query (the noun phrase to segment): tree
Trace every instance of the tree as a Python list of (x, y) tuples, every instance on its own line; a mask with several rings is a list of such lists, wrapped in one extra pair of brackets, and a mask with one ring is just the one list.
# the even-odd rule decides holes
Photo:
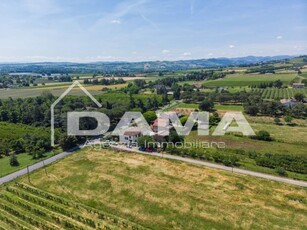
[(273, 139), (271, 137), (269, 132), (262, 130), (258, 132), (257, 131), (256, 136), (253, 137), (254, 139), (266, 141), (272, 141)]
[(296, 93), (294, 96), (294, 97), (297, 101), (301, 101), (300, 102), (304, 100), (305, 95), (302, 93)]
[(135, 108), (135, 102), (133, 97), (131, 93), (130, 95), (130, 99), (129, 106), (130, 109)]
[(306, 114), (307, 109), (306, 111), (307, 106), (303, 105), (305, 104), (301, 102), (299, 103), (294, 104), (294, 106), (292, 108), (291, 112), (294, 117), (299, 118), (303, 118), (307, 115)]
[(211, 111), (213, 109), (214, 105), (213, 101), (211, 100), (206, 99), (205, 101), (204, 99), (204, 101), (200, 103), (199, 108), (200, 110), (205, 111)]
[(10, 158), (10, 165), (14, 167), (19, 166), (19, 161), (18, 163), (17, 155), (16, 154), (12, 154)]
[(173, 95), (174, 99), (179, 100), (181, 95), (180, 89), (178, 86), (175, 90)]
[(278, 167), (274, 170), (279, 174), (277, 175), (283, 176), (287, 176), (287, 174), (286, 170), (282, 167)]
[(220, 122), (221, 118), (220, 118), (218, 113), (216, 112), (215, 111), (212, 115), (212, 116), (209, 117), (209, 124), (212, 125), (216, 125)]
[(162, 104), (167, 104), (169, 101), (168, 96), (166, 91), (164, 94), (163, 92), (162, 99)]
[(174, 131), (171, 131), (169, 137), (169, 141), (175, 144), (177, 143), (181, 143), (185, 140), (184, 139), (183, 137), (178, 135), (176, 131), (172, 130)]
[(274, 121), (276, 125), (277, 123), (277, 125), (280, 124), (281, 121), (280, 120), (278, 117), (275, 117)]
[(145, 149), (147, 148), (152, 149), (156, 147), (154, 138), (151, 136), (141, 136), (138, 140), (138, 146), (141, 148)]
[(256, 116), (258, 114), (259, 110), (260, 109), (256, 106), (252, 105), (248, 106), (245, 106), (245, 112), (250, 115), (252, 116)]
[(76, 146), (77, 146), (77, 141), (76, 137), (72, 136), (63, 136), (60, 141), (60, 146), (61, 146), (63, 150), (68, 150)]
[(148, 111), (143, 114), (143, 115), (147, 122), (150, 124), (155, 120), (157, 119), (157, 116), (155, 112), (153, 111)]
[(290, 115), (288, 115), (284, 117), (285, 122), (287, 123), (291, 123), (293, 119)]
[(25, 141), (21, 138), (19, 139), (18, 139), (14, 141), (13, 140), (12, 147), (13, 149), (16, 154), (20, 153), (25, 152)]
[(281, 80), (279, 79), (277, 80), (273, 83), (273, 86), (277, 88), (281, 88), (283, 84)]

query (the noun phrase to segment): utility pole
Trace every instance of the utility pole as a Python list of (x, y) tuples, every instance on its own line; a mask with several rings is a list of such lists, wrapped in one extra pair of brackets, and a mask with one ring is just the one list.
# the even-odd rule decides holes
[(27, 166), (27, 170), (28, 180), (31, 185), (30, 177), (29, 166)]
[(47, 173), (46, 166), (44, 162), (44, 159), (43, 161), (43, 165), (46, 176), (48, 176)]

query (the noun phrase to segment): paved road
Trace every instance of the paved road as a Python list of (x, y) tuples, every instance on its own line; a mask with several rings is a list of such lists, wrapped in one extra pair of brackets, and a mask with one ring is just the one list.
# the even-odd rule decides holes
[(133, 152), (159, 157), (167, 158), (168, 159), (172, 159), (189, 163), (208, 167), (218, 169), (220, 169), (237, 173), (254, 176), (280, 182), (287, 183), (299, 186), (306, 187), (307, 187), (307, 182), (281, 177), (271, 175), (252, 171), (236, 168), (234, 168), (222, 165), (207, 162), (193, 159), (189, 158), (186, 158), (174, 155), (157, 153), (151, 153), (140, 151), (136, 149), (131, 148), (127, 148), (123, 146), (112, 146), (112, 148)]
[[(45, 160), (29, 166), (29, 172), (31, 172), (40, 168), (42, 168), (45, 166), (43, 165), (48, 165), (69, 155), (70, 155), (80, 148), (79, 146), (70, 150), (56, 155)], [(27, 168), (25, 168), (8, 175), (1, 178), (0, 179), (0, 185), (4, 183), (10, 182), (18, 177), (22, 176), (27, 174)]]

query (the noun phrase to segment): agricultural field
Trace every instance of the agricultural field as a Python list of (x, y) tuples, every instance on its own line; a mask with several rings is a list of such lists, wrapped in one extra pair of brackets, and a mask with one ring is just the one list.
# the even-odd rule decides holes
[(146, 229), (132, 222), (82, 204), (78, 202), (74, 202), (70, 199), (64, 199), (60, 197), (38, 189), (34, 187), (24, 184), (16, 184), (1, 189), (0, 196), (0, 225), (2, 229), (74, 229)]
[[(52, 85), (45, 87), (40, 87), (42, 86), (32, 88), (12, 89), (0, 89), (0, 99), (6, 99), (10, 97), (14, 99), (15, 98), (19, 98), (34, 97), (39, 96), (44, 92), (49, 92), (53, 94), (55, 96), (59, 96), (68, 88), (70, 84), (68, 85)], [(84, 85), (85, 88), (93, 95), (98, 95), (103, 93), (102, 90), (103, 88), (114, 89), (118, 89), (123, 88), (127, 86), (127, 83), (123, 84), (113, 85), (103, 86), (105, 85)], [(84, 95), (84, 93), (80, 88), (76, 87), (70, 92), (71, 95), (75, 95), (79, 96)]]
[(297, 93), (302, 93), (305, 95), (307, 95), (307, 88), (303, 89), (285, 88), (277, 89), (279, 88), (269, 88), (263, 89), (256, 88), (252, 89), (252, 92), (255, 92), (259, 94), (260, 94), (263, 99), (269, 99), (276, 100), (286, 98), (284, 99), (289, 99), (293, 97)]
[(221, 79), (204, 81), (203, 85), (206, 86), (217, 86), (215, 87), (222, 86), (244, 86), (257, 85), (261, 83), (267, 82), (271, 82), (275, 81), (279, 79), (285, 84), (289, 84), (291, 80), (295, 78), (296, 74), (232, 74), (230, 75), (226, 75), (226, 77)]
[(43, 138), (44, 137), (50, 136), (50, 130), (49, 128), (37, 127), (30, 126), (21, 124), (17, 124), (5, 122), (0, 122), (0, 131), (1, 129), (0, 136), (0, 141), (6, 139), (11, 140), (15, 140), (21, 138), (25, 135), (28, 134), (37, 135)]
[(220, 111), (243, 111), (243, 106), (241, 105), (227, 105), (217, 104), (213, 107), (217, 110)]
[(74, 225), (88, 229), (92, 229), (94, 225), (126, 226), (130, 229), (134, 222), (151, 229), (274, 229), (303, 229), (307, 227), (306, 205), (307, 190), (303, 188), (239, 174), (213, 169), (191, 165), (185, 163), (136, 154), (107, 150), (96, 151), (89, 149), (84, 149), (60, 161), (47, 167), (47, 177), (43, 169), (30, 173), (31, 183), (30, 186), (27, 177), (21, 178), (16, 181), (19, 185), (10, 184), (0, 187), (1, 201), (1, 222), (6, 226), (17, 226), (21, 224), (29, 228), (45, 226), (51, 226), (56, 229)]

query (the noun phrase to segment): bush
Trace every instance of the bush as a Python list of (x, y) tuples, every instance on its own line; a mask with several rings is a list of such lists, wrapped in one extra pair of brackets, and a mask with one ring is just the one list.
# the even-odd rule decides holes
[(307, 174), (307, 169), (306, 164), (307, 166), (307, 157), (284, 154), (274, 154), (266, 153), (255, 158), (256, 164), (260, 166), (276, 169), (277, 167), (281, 167), (288, 171)]
[(269, 132), (261, 130), (262, 131), (257, 132), (255, 137), (254, 135), (252, 138), (254, 139), (266, 141), (271, 141), (273, 140), (272, 137), (271, 137)]
[(17, 155), (16, 154), (12, 154), (10, 158), (10, 165), (14, 167), (19, 166), (19, 161), (18, 163)]
[(287, 176), (287, 174), (286, 170), (282, 167), (278, 167), (274, 170), (279, 174), (277, 175), (283, 176)]
[(281, 121), (277, 116), (274, 120), (275, 124), (279, 125), (281, 122)]

